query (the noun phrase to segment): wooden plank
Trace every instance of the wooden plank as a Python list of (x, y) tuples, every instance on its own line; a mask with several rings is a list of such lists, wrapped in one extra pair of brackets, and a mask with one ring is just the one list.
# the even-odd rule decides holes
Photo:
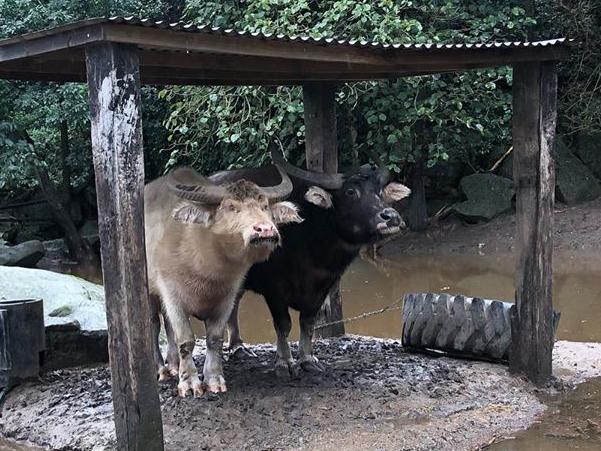
[(148, 293), (144, 233), (143, 193), (144, 187), (144, 173), (138, 56), (135, 47), (107, 43), (87, 48), (86, 59), (92, 123), (92, 144), (99, 215), (99, 224), (109, 340), (109, 348), (117, 450), (163, 450), (162, 426), (157, 384), (156, 366), (153, 358), (150, 321), (151, 311)]
[(380, 52), (369, 49), (350, 47), (342, 49), (338, 46), (312, 45), (302, 42), (293, 42), (259, 39), (254, 39), (244, 36), (186, 32), (138, 26), (130, 26), (122, 24), (107, 24), (102, 26), (109, 41), (140, 45), (146, 48), (166, 49), (195, 52), (216, 53), (222, 55), (233, 54), (320, 61), (333, 61), (354, 63), (379, 64), (383, 63), (383, 58)]
[[(431, 73), (439, 70), (436, 58), (426, 58), (420, 63), (413, 62), (409, 65), (405, 57), (401, 58), (401, 63), (395, 62), (390, 58), (387, 64), (368, 64), (349, 62), (305, 60), (280, 57), (258, 56), (239, 54), (222, 54), (142, 49), (140, 56), (140, 64), (142, 68), (151, 67), (182, 69), (209, 70), (218, 70), (230, 72), (234, 76), (250, 72), (260, 72), (287, 75), (292, 78), (298, 74), (330, 74), (332, 79), (337, 75), (341, 77), (350, 76), (357, 78), (359, 74), (369, 80), (371, 73), (376, 77), (382, 74), (404, 75), (410, 73)], [(481, 61), (466, 62), (452, 55), (444, 60), (444, 70), (450, 70), (454, 71), (490, 67), (490, 63), (485, 58)], [(511, 64), (511, 60), (498, 59), (496, 65)], [(396, 51), (389, 51), (393, 57)], [(398, 51), (410, 53), (408, 50)]]
[(74, 24), (70, 26), (60, 27), (56, 30), (50, 30), (21, 36), (0, 42), (0, 62), (14, 60), (58, 51), (70, 48), (74, 48), (104, 40), (103, 30), (101, 25), (93, 25), (96, 21), (91, 21), (92, 25), (84, 23), (78, 25)]
[(321, 61), (388, 66), (396, 65), (406, 67), (417, 64), (440, 68), (452, 64), (454, 68), (461, 64), (486, 63), (489, 67), (526, 61), (534, 61), (557, 60), (565, 57), (567, 50), (563, 47), (473, 48), (429, 49), (422, 47), (418, 49), (366, 47), (360, 47), (331, 44), (306, 42), (300, 40), (292, 41), (250, 38), (246, 36), (186, 32), (120, 24), (104, 24), (104, 28), (107, 40), (138, 45), (148, 49), (176, 50), (180, 51), (255, 56), (312, 61)]
[[(303, 85), (306, 155), (306, 168), (315, 171), (331, 173), (337, 172), (338, 168), (335, 90), (336, 86), (331, 83), (313, 83)], [(340, 294), (340, 282), (338, 279), (334, 284), (332, 289), (326, 299), (317, 319), (317, 325), (342, 320), (343, 315), (342, 308), (342, 302)], [(333, 325), (315, 330), (317, 335), (323, 338), (344, 335), (345, 331), (343, 322)]]
[(337, 141), (335, 99), (335, 85), (330, 83), (304, 84), (303, 89), (306, 150), (306, 168), (315, 171), (332, 173), (337, 172)]
[(552, 243), (554, 192), (555, 182), (552, 152), (556, 123), (557, 78), (555, 63), (527, 63), (514, 66), (513, 83), (513, 122), (514, 178), (516, 182), (516, 216), (519, 260), (516, 277), (516, 307), (512, 320), (512, 346), (510, 356), (510, 368), (513, 372), (525, 374), (536, 385), (543, 385), (550, 380), (552, 372), (553, 326), (552, 299)]
[[(401, 76), (425, 75), (433, 73), (449, 72), (488, 67), (488, 63), (453, 64), (445, 65), (445, 70), (426, 65), (417, 65), (405, 66), (393, 65), (385, 67), (381, 66), (294, 60), (263, 57), (250, 57), (242, 55), (220, 55), (196, 53), (189, 54), (180, 52), (147, 50), (141, 52), (140, 68), (142, 83), (147, 84), (239, 85), (250, 84), (288, 85), (317, 81), (328, 81), (351, 82), (366, 80), (378, 80), (395, 79)], [(27, 80), (52, 81), (85, 81), (85, 60), (83, 48), (76, 48), (0, 63), (0, 78)]]

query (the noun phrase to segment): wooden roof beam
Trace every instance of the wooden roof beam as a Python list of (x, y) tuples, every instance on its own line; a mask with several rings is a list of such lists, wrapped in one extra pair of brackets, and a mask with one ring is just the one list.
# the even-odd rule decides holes
[(103, 28), (99, 24), (94, 24), (81, 27), (81, 23), (79, 28), (65, 27), (63, 31), (50, 30), (55, 32), (50, 34), (51, 31), (35, 33), (14, 38), (8, 41), (9, 43), (0, 47), (0, 62), (15, 60), (23, 58), (55, 52), (70, 48), (79, 47), (96, 42), (104, 41), (105, 37)]

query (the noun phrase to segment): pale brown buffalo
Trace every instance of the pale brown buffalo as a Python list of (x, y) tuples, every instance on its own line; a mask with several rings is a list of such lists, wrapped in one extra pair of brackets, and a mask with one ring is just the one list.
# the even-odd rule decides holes
[[(159, 366), (159, 378), (164, 379), (179, 374), (178, 393), (184, 397), (190, 390), (197, 397), (206, 389), (212, 392), (227, 391), (222, 369), (222, 343), (226, 322), (247, 271), (254, 263), (264, 261), (280, 243), (280, 236), (276, 224), (302, 221), (294, 204), (280, 201), (288, 196), (292, 190), (292, 185), (287, 175), (281, 170), (281, 184), (271, 187), (260, 187), (244, 179), (223, 185), (216, 184), (190, 168), (181, 168), (148, 184), (145, 189), (145, 216), (146, 248), (148, 264), (149, 288), (156, 309), (152, 325), (156, 342), (155, 357)], [(195, 337), (190, 324), (190, 316), (205, 320), (207, 347), (202, 384), (192, 358)], [(161, 310), (164, 315), (169, 344), (166, 367), (157, 344)]]

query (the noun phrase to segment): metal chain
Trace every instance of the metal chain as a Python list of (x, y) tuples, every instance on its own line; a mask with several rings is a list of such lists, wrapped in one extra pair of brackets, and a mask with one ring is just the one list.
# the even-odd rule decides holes
[(366, 312), (362, 314), (352, 317), (323, 324), (316, 325), (314, 329), (319, 329), (327, 327), (341, 323), (347, 323), (351, 322), (371, 316), (384, 313), (388, 311), (402, 309), (403, 297), (393, 303), (380, 309), (374, 311)]

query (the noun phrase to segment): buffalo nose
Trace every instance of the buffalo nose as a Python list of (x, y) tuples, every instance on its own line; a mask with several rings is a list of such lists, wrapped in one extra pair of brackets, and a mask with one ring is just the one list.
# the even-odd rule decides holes
[(400, 216), (396, 210), (392, 208), (386, 208), (379, 213), (379, 218), (383, 221), (389, 226), (398, 226), (401, 224), (401, 220)]
[(253, 226), (253, 231), (260, 237), (270, 237), (274, 235), (276, 231), (274, 226), (272, 224), (266, 223), (258, 223)]

